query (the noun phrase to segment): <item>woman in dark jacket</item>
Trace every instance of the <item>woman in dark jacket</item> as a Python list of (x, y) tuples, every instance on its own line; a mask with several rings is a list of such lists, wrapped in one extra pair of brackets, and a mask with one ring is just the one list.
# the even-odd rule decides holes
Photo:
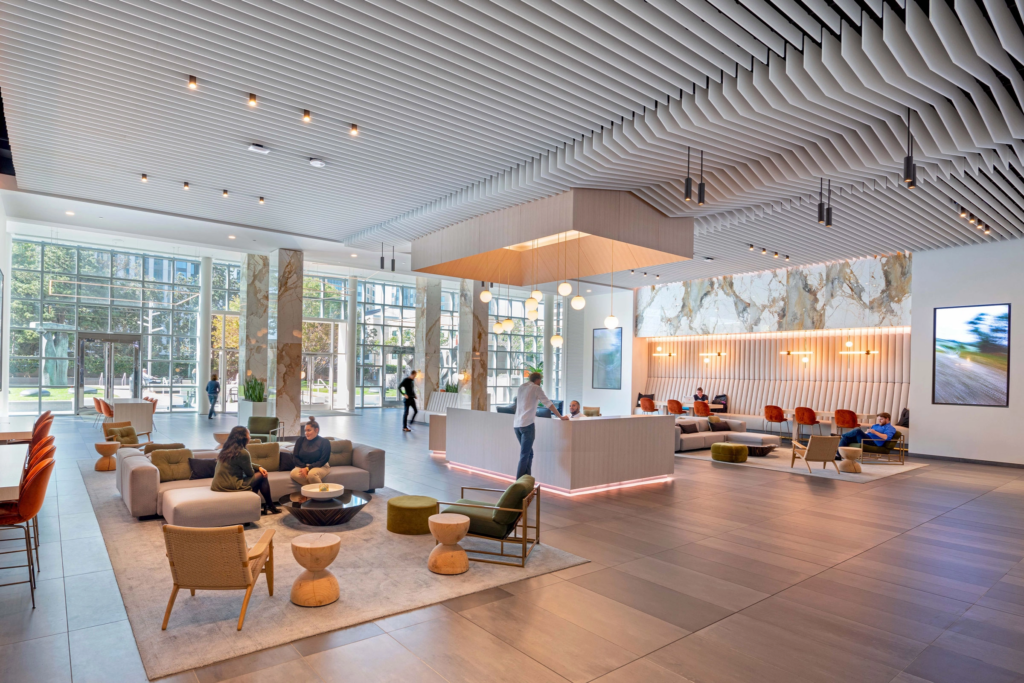
[(300, 485), (320, 483), (330, 470), (329, 460), (331, 453), (330, 442), (319, 436), (319, 425), (311, 416), (304, 428), (304, 435), (297, 439), (292, 450), (292, 455), (295, 465), (290, 474), (291, 478)]
[(272, 499), (266, 470), (260, 466), (255, 472), (249, 454), (244, 447), (249, 444), (250, 437), (247, 427), (237, 426), (232, 429), (218, 457), (214, 476), (211, 485), (211, 490), (221, 492), (233, 492), (250, 490), (263, 498), (262, 514), (277, 514), (281, 512)]

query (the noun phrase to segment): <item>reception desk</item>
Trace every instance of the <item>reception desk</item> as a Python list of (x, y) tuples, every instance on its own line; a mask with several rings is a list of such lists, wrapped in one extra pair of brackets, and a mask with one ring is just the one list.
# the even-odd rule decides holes
[[(674, 470), (675, 416), (636, 416), (590, 418), (568, 421), (546, 418), (537, 418), (532, 474), (543, 487), (557, 493), (578, 494), (622, 486), (667, 480)], [(513, 430), (513, 414), (449, 408), (446, 416), (445, 443), (446, 457), (450, 465), (511, 480), (515, 478), (519, 457), (519, 445)]]

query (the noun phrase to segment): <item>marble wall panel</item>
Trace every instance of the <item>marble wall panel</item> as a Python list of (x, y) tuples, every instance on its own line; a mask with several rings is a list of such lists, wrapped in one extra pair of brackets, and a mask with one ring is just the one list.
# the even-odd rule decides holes
[(241, 281), (239, 327), (240, 350), (239, 357), (239, 376), (241, 384), (252, 377), (266, 382), (268, 377), (268, 317), (269, 295), (269, 260), (266, 255), (254, 254), (244, 254), (241, 260)]
[(280, 419), (283, 436), (298, 436), (301, 417), (301, 382), (303, 369), (302, 346), (303, 280), (303, 251), (280, 249), (272, 252), (270, 259), (274, 275), (271, 290), (273, 319), (270, 327), (277, 332), (274, 359), (274, 377), (276, 416)]
[(902, 253), (872, 258), (651, 286), (638, 289), (636, 295), (635, 335), (640, 337), (673, 336), (903, 326), (910, 324), (911, 283), (911, 257)]
[(426, 406), (430, 394), (438, 390), (440, 372), (441, 354), (440, 316), (441, 312), (441, 280), (417, 277), (416, 282), (417, 287), (414, 368), (420, 372), (415, 383), (420, 407)]
[(468, 374), (468, 378), (460, 382), (459, 399), (462, 407), (474, 410), (489, 410), (487, 390), (488, 351), (488, 306), (478, 298), (483, 288), (479, 281), (469, 280), (462, 280), (460, 288), (459, 341), (459, 372)]

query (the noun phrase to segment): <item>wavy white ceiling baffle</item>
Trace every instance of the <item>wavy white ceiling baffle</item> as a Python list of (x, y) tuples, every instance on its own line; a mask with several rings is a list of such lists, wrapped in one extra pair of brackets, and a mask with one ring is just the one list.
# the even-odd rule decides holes
[[(0, 5), (0, 80), (20, 189), (344, 240), (355, 247), (408, 243), (447, 224), (575, 187), (629, 190), (669, 216), (694, 216), (696, 260), (661, 267), (662, 281), (771, 268), (759, 248), (790, 255), (794, 264), (1014, 238), (1024, 233), (1023, 0), (773, 0), (460, 0), (141, 3), (137, 2), (45, 3), (5, 0)], [(702, 151), (708, 202), (700, 208), (683, 200), (688, 148), (696, 185)], [(901, 180), (910, 109), (919, 185), (911, 192)], [(831, 180), (835, 225), (827, 229), (815, 221), (820, 179)], [(957, 216), (957, 202), (991, 226), (987, 236)], [(253, 142), (271, 150), (265, 155), (246, 151)], [(311, 156), (327, 161), (323, 169), (310, 166)], [(622, 284), (651, 283), (638, 274)], [(187, 89), (190, 74), (198, 78), (198, 89)]]

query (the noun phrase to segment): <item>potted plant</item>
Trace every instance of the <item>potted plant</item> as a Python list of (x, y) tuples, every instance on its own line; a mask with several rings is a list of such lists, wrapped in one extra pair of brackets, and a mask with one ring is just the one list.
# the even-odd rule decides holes
[(269, 407), (266, 398), (266, 383), (259, 379), (251, 377), (242, 384), (242, 396), (240, 397), (238, 411), (239, 424), (246, 425), (251, 416), (263, 417), (269, 415)]

